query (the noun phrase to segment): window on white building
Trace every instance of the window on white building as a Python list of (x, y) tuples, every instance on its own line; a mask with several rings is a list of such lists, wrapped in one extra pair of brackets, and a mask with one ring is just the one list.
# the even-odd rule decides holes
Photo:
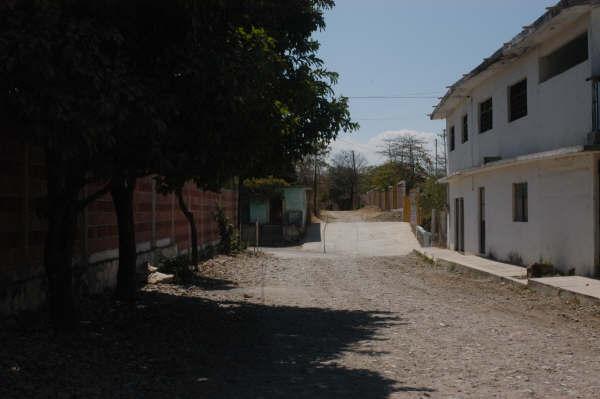
[(453, 125), (450, 129), (449, 140), (449, 145), (450, 151), (454, 151), (455, 147), (455, 128)]
[(492, 102), (491, 98), (479, 104), (479, 134), (489, 130), (493, 129), (493, 117)]
[(518, 222), (528, 222), (528, 202), (527, 183), (514, 183), (513, 186), (513, 221)]
[(540, 83), (550, 79), (555, 76), (564, 72), (588, 59), (588, 36), (586, 32), (566, 44), (548, 55), (541, 58), (539, 62)]
[(467, 140), (468, 142), (468, 118), (466, 114), (465, 114), (462, 119), (462, 143), (465, 143)]
[(509, 122), (519, 119), (527, 115), (527, 79), (525, 79), (509, 87)]

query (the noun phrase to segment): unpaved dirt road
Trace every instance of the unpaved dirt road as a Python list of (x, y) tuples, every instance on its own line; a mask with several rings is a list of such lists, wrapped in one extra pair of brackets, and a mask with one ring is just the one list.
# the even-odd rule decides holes
[[(326, 377), (319, 381), (322, 389), (317, 397), (338, 397), (393, 398), (416, 397), (533, 398), (600, 397), (600, 313), (596, 307), (583, 307), (477, 277), (461, 275), (433, 267), (409, 252), (417, 243), (405, 223), (368, 223), (374, 219), (382, 219), (381, 214), (366, 212), (330, 212), (325, 235), (329, 252), (317, 259), (312, 256), (317, 249), (312, 242), (293, 253), (305, 253), (305, 257), (289, 256), (289, 249), (268, 249), (275, 258), (267, 261), (267, 275), (263, 291), (266, 304), (321, 309), (336, 313), (357, 312), (362, 320), (356, 328), (365, 336), (349, 338), (347, 332), (348, 324), (342, 322), (336, 335), (337, 323), (333, 321), (322, 328), (334, 330), (323, 340), (345, 344), (333, 354), (326, 350), (324, 358), (315, 353), (320, 370), (344, 370), (345, 379), (328, 381)], [(261, 293), (255, 289), (251, 295), (261, 297)], [(371, 256), (377, 254), (388, 255), (395, 252), (397, 256)], [(305, 397), (312, 397), (306, 390)]]
[[(3, 397), (56, 397), (277, 398), (600, 398), (600, 320), (598, 308), (563, 302), (528, 291), (430, 266), (415, 255), (367, 256), (342, 250), (327, 255), (300, 247), (293, 250), (276, 249), (263, 256), (219, 257), (201, 266), (205, 280), (195, 285), (166, 284), (146, 286), (136, 308), (116, 311), (96, 306), (97, 316), (85, 324), (80, 334), (58, 342), (44, 333), (2, 334), (0, 389), (9, 388)], [(360, 231), (383, 228), (363, 224)]]

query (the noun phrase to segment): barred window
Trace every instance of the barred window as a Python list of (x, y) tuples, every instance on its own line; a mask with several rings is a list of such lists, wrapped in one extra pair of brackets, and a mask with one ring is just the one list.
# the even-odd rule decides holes
[(527, 79), (525, 79), (509, 87), (509, 121), (513, 121), (523, 117), (527, 115)]
[(479, 132), (482, 133), (492, 129), (493, 125), (492, 99), (491, 98), (479, 104)]
[(518, 222), (528, 222), (528, 202), (527, 183), (514, 183), (513, 186), (513, 221)]

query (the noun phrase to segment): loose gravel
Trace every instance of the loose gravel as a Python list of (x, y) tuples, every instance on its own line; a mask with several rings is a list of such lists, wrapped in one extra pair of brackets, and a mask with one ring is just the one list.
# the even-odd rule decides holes
[(160, 284), (145, 286), (136, 305), (118, 304), (100, 296), (87, 305), (81, 330), (68, 337), (55, 337), (44, 328), (36, 330), (10, 328), (0, 331), (0, 397), (5, 398), (340, 398), (600, 398), (600, 310), (491, 281), (434, 267), (415, 255), (400, 257), (337, 257), (280, 259), (274, 256), (247, 254), (235, 257), (218, 257), (201, 265), (202, 278), (190, 285)]

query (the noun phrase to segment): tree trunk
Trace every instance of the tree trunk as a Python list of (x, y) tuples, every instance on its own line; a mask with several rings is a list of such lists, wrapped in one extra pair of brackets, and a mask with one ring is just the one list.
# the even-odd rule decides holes
[(77, 198), (80, 190), (83, 186), (82, 182), (73, 178), (68, 172), (68, 168), (63, 163), (59, 155), (46, 150), (47, 168), (47, 202), (43, 212), (47, 218), (48, 229), (45, 240), (44, 255), (44, 264), (48, 282), (48, 288), (47, 292), (51, 318), (53, 326), (56, 332), (64, 332), (72, 330), (76, 327), (78, 316), (73, 286), (73, 276), (72, 265), (76, 218), (78, 210)]
[(75, 328), (78, 316), (73, 288), (72, 260), (73, 256), (73, 245), (75, 230), (75, 201), (50, 201), (48, 212), (48, 229), (45, 241), (44, 261), (48, 282), (48, 296), (51, 317), (55, 332), (65, 332)]
[(193, 214), (187, 207), (184, 200), (181, 189), (177, 189), (176, 193), (181, 211), (183, 212), (187, 219), (189, 223), (191, 232), (191, 261), (194, 268), (197, 268), (199, 262), (198, 251), (197, 229), (196, 227)]
[(237, 188), (237, 224), (239, 229), (239, 233), (241, 236), (242, 228), (242, 209), (241, 205), (242, 199), (242, 186), (243, 184), (241, 175), (236, 178), (238, 179)]
[(117, 279), (116, 298), (122, 300), (131, 302), (135, 300), (136, 292), (136, 263), (137, 257), (135, 235), (134, 213), (133, 206), (133, 195), (136, 183), (136, 179), (120, 179), (112, 181), (111, 194), (117, 216), (119, 239), (119, 265)]

